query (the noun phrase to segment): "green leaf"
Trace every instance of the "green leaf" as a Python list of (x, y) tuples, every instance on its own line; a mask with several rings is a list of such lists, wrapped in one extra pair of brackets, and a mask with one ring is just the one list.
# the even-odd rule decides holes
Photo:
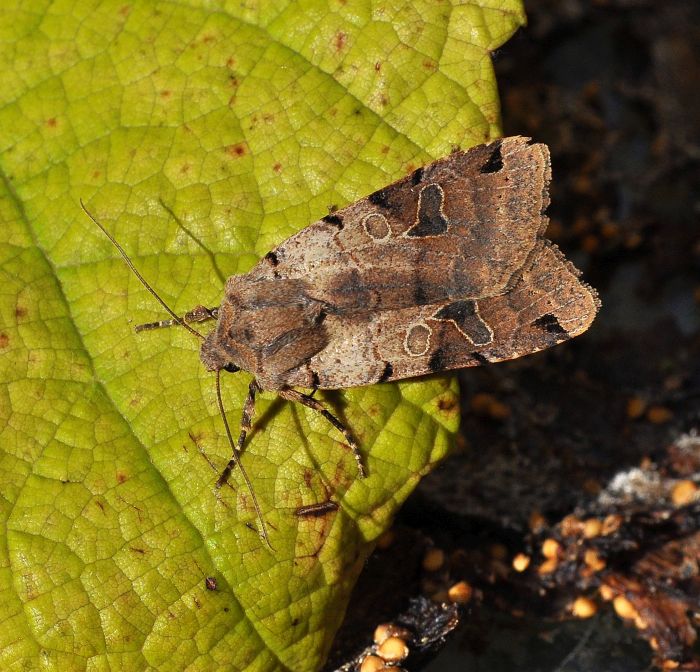
[[(130, 3), (126, 0), (15, 0), (0, 14), (0, 381), (1, 510), (4, 533), (0, 538), (0, 669), (315, 670), (323, 663), (356, 578), (375, 541), (419, 479), (447, 452), (459, 419), (455, 385), (442, 378), (320, 394), (360, 440), (370, 477), (358, 481), (354, 460), (325, 419), (263, 394), (250, 443), (243, 456), (268, 522), (274, 551), (261, 542), (249, 496), (234, 470), (231, 488), (214, 489), (215, 478), (230, 455), (214, 398), (214, 379), (199, 363), (196, 340), (181, 328), (134, 334), (132, 325), (164, 317), (157, 305), (78, 206), (81, 197), (132, 256), (137, 267), (177, 312), (219, 303), (225, 277), (248, 270), (265, 252), (336, 205), (343, 206), (432, 159), (498, 134), (498, 105), (490, 55), (524, 20), (518, 0), (266, 2), (246, 1)], [(235, 429), (250, 376), (242, 373), (223, 378), (226, 407)], [(322, 518), (297, 519), (294, 508), (333, 497), (341, 509)], [(218, 590), (205, 590), (206, 576), (217, 577)]]

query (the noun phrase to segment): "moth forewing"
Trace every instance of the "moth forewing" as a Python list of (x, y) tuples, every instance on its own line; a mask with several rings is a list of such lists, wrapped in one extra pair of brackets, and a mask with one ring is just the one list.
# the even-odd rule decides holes
[[(579, 279), (579, 272), (543, 235), (548, 222), (544, 211), (549, 203), (550, 161), (547, 147), (522, 137), (512, 137), (453, 153), (340, 210), (334, 211), (291, 237), (263, 257), (249, 273), (228, 278), (220, 308), (208, 311), (218, 321), (203, 341), (200, 358), (208, 370), (216, 372), (218, 401), (233, 455), (216, 484), (221, 486), (237, 464), (254, 417), (256, 393), (266, 389), (321, 413), (343, 437), (354, 453), (361, 475), (364, 469), (359, 449), (348, 430), (318, 401), (292, 387), (338, 389), (349, 388), (504, 360), (538, 351), (583, 333), (590, 325), (600, 305), (596, 291)], [(244, 370), (253, 374), (235, 446), (224, 410), (219, 387), (220, 371)], [(113, 238), (105, 231), (137, 276), (164, 306), (174, 322), (199, 335), (186, 320), (175, 315), (148, 285)], [(264, 521), (246, 474), (241, 470), (253, 497), (264, 535)], [(196, 309), (187, 314), (205, 315)]]

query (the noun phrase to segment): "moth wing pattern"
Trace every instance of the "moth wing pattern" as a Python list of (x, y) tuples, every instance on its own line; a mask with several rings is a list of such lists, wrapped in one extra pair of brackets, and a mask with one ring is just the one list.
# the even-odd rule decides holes
[(284, 384), (325, 388), (346, 388), (504, 360), (540, 350), (586, 331), (600, 306), (595, 291), (579, 280), (579, 273), (543, 235), (548, 222), (545, 211), (549, 203), (550, 163), (548, 148), (522, 137), (510, 137), (453, 154), (417, 170), (405, 178), (319, 220), (283, 242), (245, 276), (250, 284), (291, 281), (301, 284), (306, 299), (324, 307), (323, 346), (300, 365), (284, 372)]
[(321, 386), (344, 387), (359, 375), (366, 375), (369, 382), (383, 382), (512, 359), (550, 347), (582, 333), (588, 328), (598, 308), (596, 294), (579, 280), (579, 273), (552, 243), (544, 241), (537, 246), (525, 268), (508, 292), (476, 300), (469, 299), (376, 313), (369, 320), (353, 316), (341, 317), (329, 345), (309, 362), (313, 370), (319, 372)]

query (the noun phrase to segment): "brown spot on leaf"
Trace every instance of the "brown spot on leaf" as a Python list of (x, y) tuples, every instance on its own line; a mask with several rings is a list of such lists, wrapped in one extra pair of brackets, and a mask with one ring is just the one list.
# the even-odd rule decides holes
[(128, 476), (125, 473), (121, 472), (117, 472), (116, 475), (116, 479), (119, 484), (126, 482), (128, 480)]
[(147, 552), (143, 549), (138, 547), (129, 546), (130, 550), (141, 555), (145, 555), (146, 553)]
[(8, 347), (10, 339), (8, 335), (4, 332), (0, 332), (0, 349), (3, 349)]
[(172, 95), (172, 91), (165, 89), (167, 90), (162, 90), (160, 93), (161, 98), (168, 98)]
[(377, 418), (381, 416), (383, 410), (381, 404), (373, 404), (366, 411), (369, 416), (373, 418)]
[(245, 143), (238, 143), (233, 145), (229, 145), (226, 149), (226, 153), (230, 155), (231, 157), (238, 158), (243, 156), (247, 153), (247, 149)]
[(347, 34), (341, 31), (340, 31), (335, 34), (334, 43), (336, 52), (340, 52), (345, 46), (347, 42)]
[(27, 314), (27, 309), (21, 306), (17, 306), (15, 310), (15, 315), (18, 319), (21, 318), (25, 317)]
[(274, 164), (273, 167), (274, 172), (279, 173), (282, 171), (282, 164), (278, 162)]
[(124, 5), (118, 10), (118, 14), (125, 17), (129, 15), (131, 11), (131, 6), (129, 5)]
[(437, 404), (438, 409), (446, 414), (450, 414), (455, 411), (458, 407), (458, 405), (454, 395), (450, 394), (450, 395), (443, 397), (439, 397)]
[(57, 118), (53, 117), (48, 119), (47, 118), (46, 125), (51, 128), (55, 128), (57, 125)]
[(236, 62), (234, 57), (232, 56), (228, 58), (226, 62), (226, 66), (229, 68), (233, 68)]
[(307, 487), (311, 488), (313, 476), (313, 471), (309, 469), (305, 469), (303, 475), (304, 481)]
[(376, 62), (374, 66), (374, 68), (376, 72), (380, 72), (382, 66), (381, 62)]

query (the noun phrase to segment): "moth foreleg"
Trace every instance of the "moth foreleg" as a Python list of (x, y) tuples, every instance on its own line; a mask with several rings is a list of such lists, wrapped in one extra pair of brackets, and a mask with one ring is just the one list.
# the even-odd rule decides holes
[(357, 463), (359, 477), (364, 478), (366, 474), (359, 447), (351, 435), (348, 429), (332, 414), (326, 409), (322, 403), (308, 395), (303, 394), (291, 388), (284, 388), (278, 391), (279, 396), (289, 401), (299, 403), (318, 412), (338, 430), (342, 433), (351, 449)]
[[(218, 315), (218, 307), (209, 308), (199, 305), (184, 314), (181, 321), (187, 324), (198, 322), (202, 322), (211, 319), (217, 319)], [(182, 323), (174, 319), (163, 320), (137, 325), (134, 331), (139, 332), (177, 325)]]
[(256, 393), (261, 390), (257, 382), (254, 378), (249, 385), (248, 394), (244, 403), (240, 427), (240, 433), (235, 448), (236, 455), (233, 455), (219, 477), (216, 483), (216, 487), (220, 488), (223, 484), (227, 482), (232, 471), (236, 464), (236, 456), (241, 453), (247, 434), (251, 430), (252, 422), (255, 412), (255, 401)]

